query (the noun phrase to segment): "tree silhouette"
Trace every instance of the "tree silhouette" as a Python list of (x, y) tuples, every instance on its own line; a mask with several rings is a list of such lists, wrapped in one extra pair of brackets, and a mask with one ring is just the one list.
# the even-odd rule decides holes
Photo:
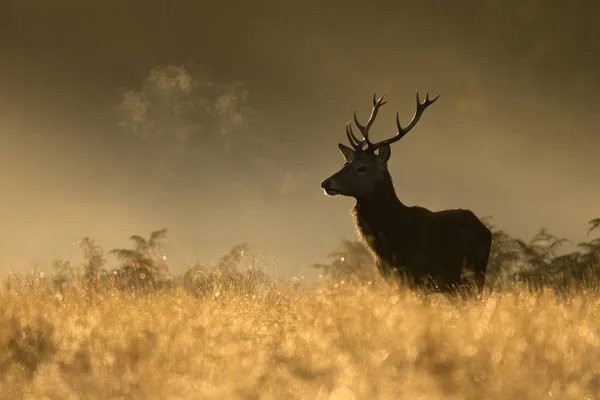
[(89, 284), (98, 281), (101, 272), (106, 262), (103, 249), (98, 245), (96, 244), (94, 240), (84, 236), (79, 242), (80, 247), (84, 252), (83, 279), (84, 283)]
[(552, 260), (556, 257), (556, 253), (559, 247), (569, 240), (562, 238), (560, 239), (550, 233), (544, 228), (540, 228), (537, 234), (527, 243), (521, 240), (517, 240), (518, 243), (527, 261), (535, 268), (546, 268), (552, 264)]
[(79, 280), (81, 276), (81, 269), (73, 266), (71, 264), (69, 261), (57, 260), (52, 263), (52, 268), (54, 271), (52, 278), (53, 282), (55, 286), (58, 290), (63, 290), (71, 285), (75, 282)]
[(169, 281), (171, 278), (166, 260), (164, 240), (167, 233), (167, 228), (163, 229), (151, 232), (149, 239), (146, 239), (138, 235), (134, 235), (129, 238), (135, 243), (135, 249), (113, 249), (108, 254), (114, 254), (121, 262), (121, 268), (114, 274), (119, 276), (122, 285), (144, 288), (155, 287), (157, 283)]
[(512, 278), (522, 263), (522, 251), (518, 240), (511, 236), (503, 230), (499, 229), (489, 221), (493, 218), (489, 216), (481, 219), (492, 233), (492, 244), (486, 274), (487, 276), (486, 281), (493, 284), (497, 281), (506, 281)]
[(333, 259), (329, 264), (315, 263), (310, 266), (320, 271), (324, 275), (335, 280), (344, 279), (357, 279), (364, 281), (377, 279), (379, 276), (376, 266), (371, 255), (360, 242), (343, 239), (342, 240), (337, 250), (327, 255), (327, 257)]
[(535, 236), (527, 243), (521, 240), (516, 241), (520, 247), (526, 262), (525, 267), (518, 271), (517, 276), (520, 280), (524, 280), (531, 283), (555, 283), (561, 275), (563, 265), (571, 258), (560, 259), (560, 263), (556, 260), (558, 248), (569, 240), (563, 238), (559, 238), (549, 233), (547, 229), (541, 228)]
[(224, 289), (228, 290), (233, 289), (240, 290), (248, 294), (253, 294), (257, 292), (261, 286), (267, 284), (270, 280), (265, 272), (258, 267), (256, 258), (250, 256), (250, 263), (244, 267), (240, 268), (242, 261), (247, 257), (250, 250), (250, 245), (245, 242), (233, 247), (229, 253), (220, 258), (218, 262), (210, 266), (203, 265), (198, 263), (190, 268), (183, 276), (183, 285), (186, 290), (194, 295), (204, 295), (212, 293), (219, 292)]
[(590, 228), (588, 230), (588, 234), (589, 234), (595, 230), (599, 230), (600, 232), (600, 218), (597, 218), (590, 220), (588, 224), (590, 225)]
[[(600, 238), (594, 238), (586, 242), (578, 243), (577, 246), (583, 250), (580, 254), (578, 262), (573, 272), (577, 279), (582, 279), (589, 274), (596, 274), (599, 272), (600, 264)], [(600, 230), (600, 218), (595, 218), (588, 222), (589, 227), (588, 231), (588, 235), (596, 230)]]

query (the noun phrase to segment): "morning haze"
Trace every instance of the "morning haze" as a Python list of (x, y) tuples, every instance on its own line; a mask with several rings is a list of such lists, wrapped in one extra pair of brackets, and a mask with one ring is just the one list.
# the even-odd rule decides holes
[(351, 199), (326, 199), (318, 184), (336, 171), (343, 160), (336, 143), (345, 142), (344, 125), (356, 108), (359, 118), (366, 118), (374, 91), (388, 99), (371, 131), (376, 139), (394, 135), (396, 109), (405, 124), (413, 114), (415, 90), (441, 96), (413, 131), (393, 147), (389, 166), (400, 200), (434, 209), (469, 207), (479, 216), (494, 215), (494, 223), (517, 237), (529, 238), (541, 225), (576, 242), (584, 238), (587, 220), (600, 216), (597, 156), (600, 143), (598, 111), (600, 4), (592, 1), (462, 1), (285, 2), (274, 1), (236, 2), (94, 2), (5, 0), (0, 9), (0, 143), (1, 205), (0, 264), (3, 272), (37, 260), (48, 265), (53, 259), (81, 259), (75, 239), (89, 235), (107, 250), (128, 245), (127, 237), (167, 227), (172, 270), (182, 271), (186, 263), (217, 258), (232, 246), (246, 240), (265, 256), (279, 258), (280, 273), (295, 274), (336, 247), (341, 238), (356, 238), (349, 212)]

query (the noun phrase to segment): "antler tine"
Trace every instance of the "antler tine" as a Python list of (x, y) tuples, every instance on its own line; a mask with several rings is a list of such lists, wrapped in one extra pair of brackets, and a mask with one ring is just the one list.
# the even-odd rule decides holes
[(354, 135), (351, 124), (352, 124), (352, 121), (348, 121), (346, 124), (346, 134), (350, 143), (355, 150), (361, 149), (365, 142), (365, 140), (361, 141)]
[(359, 129), (361, 133), (364, 133), (365, 127), (359, 122), (357, 117), (356, 110), (354, 110), (353, 114), (353, 118), (355, 123)]
[(415, 113), (412, 119), (408, 125), (404, 129), (401, 124), (399, 117), (399, 113), (396, 114), (396, 122), (398, 129), (397, 134), (393, 137), (374, 144), (370, 147), (373, 151), (380, 147), (384, 144), (391, 144), (399, 140), (403, 137), (417, 124), (423, 113), (425, 109), (436, 101), (440, 97), (439, 95), (432, 99), (429, 98), (429, 94), (426, 93), (425, 101), (421, 102), (418, 90), (416, 93), (416, 101), (417, 105)]
[(377, 99), (375, 94), (373, 94), (373, 108), (369, 119), (366, 124), (367, 125), (362, 125), (359, 121), (356, 114), (356, 109), (354, 112), (354, 122), (357, 126), (361, 133), (364, 139), (362, 140), (358, 140), (352, 131), (351, 124), (347, 124), (347, 134), (351, 142), (350, 137), (351, 135), (355, 142), (361, 149), (364, 144), (367, 144), (367, 148), (371, 148), (372, 144), (369, 140), (369, 130), (373, 123), (377, 115), (378, 109), (383, 105), (387, 103), (387, 101), (383, 101), (384, 95)]
[(419, 93), (417, 90), (416, 94), (416, 98), (417, 108), (413, 117), (411, 121), (406, 128), (402, 128), (399, 122), (399, 118), (397, 118), (398, 126), (399, 131), (405, 134), (413, 128), (419, 120), (425, 109), (436, 101), (439, 97), (439, 95), (434, 98), (435, 99), (430, 100), (427, 92), (425, 101), (421, 104)]
[[(368, 136), (368, 131), (369, 129), (372, 125), (376, 117), (378, 111), (381, 106), (387, 103), (387, 101), (383, 101), (385, 95), (382, 95), (377, 101), (376, 96), (376, 94), (373, 94), (373, 107), (371, 115), (367, 123), (365, 128), (366, 132), (365, 132)], [(365, 136), (365, 137), (368, 142), (368, 137)]]

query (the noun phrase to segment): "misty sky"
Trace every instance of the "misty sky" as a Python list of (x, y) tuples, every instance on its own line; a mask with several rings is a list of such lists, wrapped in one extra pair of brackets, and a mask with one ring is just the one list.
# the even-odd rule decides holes
[(247, 240), (263, 256), (277, 260), (280, 273), (296, 274), (334, 249), (342, 238), (357, 238), (349, 214), (353, 199), (324, 197), (319, 182), (343, 164), (336, 143), (345, 141), (344, 126), (355, 108), (364, 120), (370, 111), (372, 93), (385, 94), (390, 103), (383, 107), (372, 130), (376, 139), (395, 134), (394, 112), (406, 123), (414, 113), (415, 90), (441, 96), (411, 133), (393, 146), (389, 166), (401, 201), (434, 209), (459, 207), (472, 209), (479, 216), (494, 215), (494, 223), (514, 235), (528, 239), (541, 226), (577, 242), (585, 239), (587, 220), (600, 216), (600, 99), (600, 3), (593, 1), (550, 2), (541, 0), (373, 1), (143, 1), (3, 0), (0, 11), (0, 272), (22, 267), (35, 260), (49, 265), (53, 259), (82, 260), (75, 239), (87, 235), (107, 249), (130, 246), (128, 236), (167, 227), (171, 267), (178, 273), (189, 263), (217, 259), (234, 245)]

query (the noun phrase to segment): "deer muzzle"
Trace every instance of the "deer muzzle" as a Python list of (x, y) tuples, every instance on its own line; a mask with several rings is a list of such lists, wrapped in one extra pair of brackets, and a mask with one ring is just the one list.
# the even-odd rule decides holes
[(334, 195), (340, 194), (340, 188), (335, 185), (335, 184), (331, 178), (328, 178), (321, 182), (321, 187), (327, 195), (333, 196)]

